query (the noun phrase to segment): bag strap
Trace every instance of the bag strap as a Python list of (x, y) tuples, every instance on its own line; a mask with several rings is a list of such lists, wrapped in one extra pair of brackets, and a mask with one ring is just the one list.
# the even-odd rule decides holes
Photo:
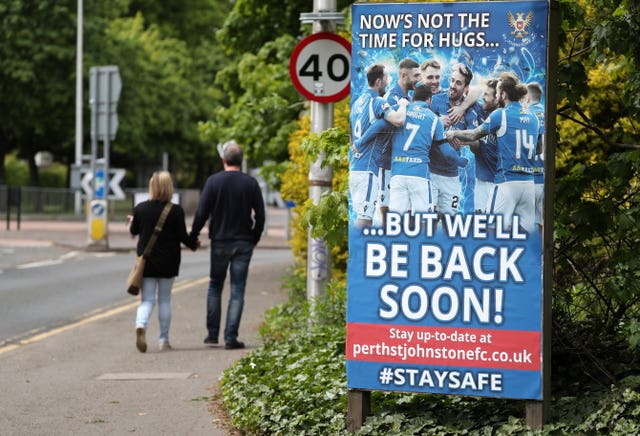
[(149, 255), (152, 249), (152, 248), (156, 241), (158, 236), (162, 230), (164, 223), (173, 204), (169, 201), (163, 210), (154, 229), (153, 233), (150, 239), (147, 244), (143, 253), (143, 257), (146, 259)]

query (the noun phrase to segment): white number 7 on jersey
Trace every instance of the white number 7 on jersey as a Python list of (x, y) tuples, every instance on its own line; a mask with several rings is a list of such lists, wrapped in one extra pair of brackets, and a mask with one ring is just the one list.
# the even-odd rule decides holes
[(411, 123), (406, 123), (406, 129), (410, 130), (410, 133), (404, 144), (403, 149), (403, 151), (407, 151), (410, 147), (420, 127), (421, 126)]

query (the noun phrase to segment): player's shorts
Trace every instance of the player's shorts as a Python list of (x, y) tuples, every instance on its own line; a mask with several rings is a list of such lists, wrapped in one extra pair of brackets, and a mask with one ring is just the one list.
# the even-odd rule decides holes
[(401, 213), (410, 212), (431, 212), (433, 209), (433, 199), (431, 189), (431, 183), (428, 179), (412, 176), (395, 175), (391, 177), (390, 186), (390, 199), (389, 210), (395, 212)]
[(534, 221), (535, 217), (535, 188), (533, 180), (527, 181), (512, 181), (496, 184), (493, 190), (490, 202), (489, 214), (503, 215), (503, 227), (505, 230), (510, 229), (515, 214), (519, 217), (519, 225), (531, 234), (535, 227)]
[(378, 197), (378, 203), (380, 207), (388, 207), (390, 200), (390, 188), (391, 170), (383, 168), (378, 168), (378, 180), (379, 184)]
[(432, 190), (436, 211), (446, 215), (452, 215), (457, 214), (460, 197), (461, 184), (458, 176), (449, 177), (431, 173)]
[(486, 213), (489, 205), (489, 201), (492, 189), (495, 183), (476, 179), (475, 183), (474, 192), (474, 211), (477, 213)]
[(377, 176), (373, 173), (369, 171), (351, 171), (349, 174), (349, 188), (351, 196), (353, 209), (359, 219), (372, 220), (375, 211), (376, 199), (378, 195), (378, 183)]
[(541, 226), (542, 226), (543, 222), (543, 215), (544, 193), (544, 184), (536, 183), (535, 186), (535, 224)]

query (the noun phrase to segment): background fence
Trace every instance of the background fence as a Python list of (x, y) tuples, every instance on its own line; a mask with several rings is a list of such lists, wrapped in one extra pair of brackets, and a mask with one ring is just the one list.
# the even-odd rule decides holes
[[(33, 215), (50, 219), (59, 218), (71, 219), (75, 218), (82, 219), (86, 218), (86, 197), (83, 193), (80, 198), (79, 210), (76, 204), (76, 190), (61, 188), (19, 187), (0, 185), (0, 212), (4, 216), (16, 217), (19, 212), (23, 218), (28, 218)], [(148, 191), (140, 189), (135, 190), (125, 190), (125, 198), (120, 200), (109, 200), (108, 211), (110, 219), (124, 219), (132, 211), (134, 204), (134, 194)], [(180, 202), (187, 215), (192, 215), (195, 211), (199, 197), (199, 190), (176, 190), (180, 197)]]

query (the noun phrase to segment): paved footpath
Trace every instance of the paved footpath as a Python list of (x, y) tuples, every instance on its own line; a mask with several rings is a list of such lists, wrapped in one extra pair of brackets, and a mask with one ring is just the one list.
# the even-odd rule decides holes
[[(207, 277), (194, 282), (176, 281), (172, 301), (173, 313), (171, 331), (173, 350), (160, 353), (153, 338), (157, 337), (156, 307), (148, 329), (149, 349), (144, 355), (136, 350), (132, 321), (138, 301), (132, 298), (130, 303), (26, 340), (16, 346), (0, 348), (0, 435), (118, 435), (135, 433), (141, 435), (222, 435), (237, 434), (234, 430), (226, 428), (212, 400), (221, 372), (259, 345), (258, 329), (266, 309), (287, 299), (279, 281), (292, 262), (286, 261), (268, 265), (251, 267), (241, 328), (241, 338), (248, 346), (243, 350), (224, 350), (224, 345), (209, 347), (203, 345), (202, 309), (205, 300)], [(75, 249), (86, 244), (86, 226), (64, 222), (50, 223), (46, 225), (23, 221), (20, 231), (0, 229), (0, 270), (18, 262), (44, 256), (51, 250)], [(288, 249), (283, 227), (272, 223), (258, 249), (266, 247)], [(110, 225), (110, 249), (131, 249), (133, 242), (124, 231), (113, 231)], [(225, 288), (225, 304), (229, 292)]]

